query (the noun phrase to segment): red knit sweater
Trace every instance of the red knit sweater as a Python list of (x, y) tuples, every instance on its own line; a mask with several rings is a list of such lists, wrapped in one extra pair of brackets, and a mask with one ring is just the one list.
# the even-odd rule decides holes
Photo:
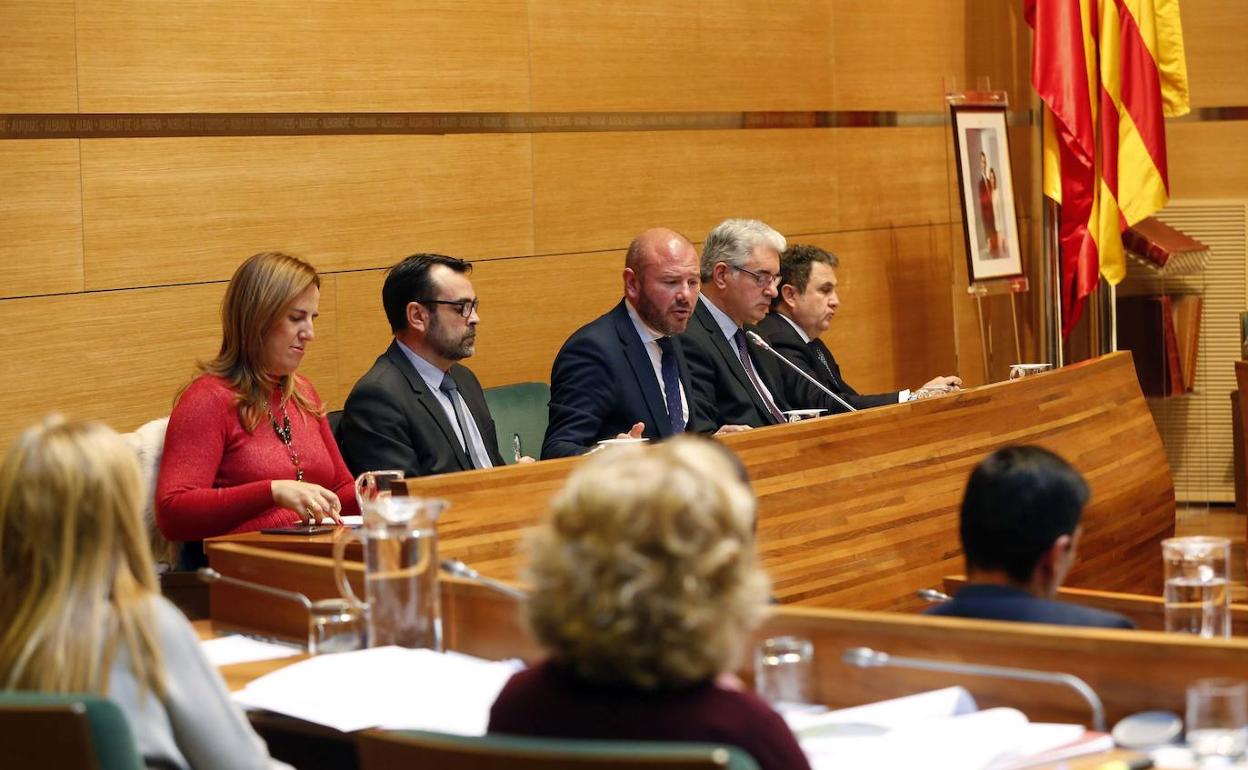
[[(241, 424), (235, 393), (223, 379), (205, 374), (196, 379), (182, 395), (170, 416), (156, 490), (156, 519), (161, 532), (170, 540), (184, 541), (299, 523), (298, 514), (275, 505), (271, 490), (271, 480), (296, 478), (289, 451), (264, 419), (250, 435)], [(291, 421), (292, 444), (304, 471), (304, 480), (334, 491), (342, 502), (342, 514), (359, 513), (352, 481), (326, 420), (303, 413), (291, 403), (286, 409)], [(315, 390), (304, 378), (297, 378), (297, 386), (315, 405), (321, 402)], [(270, 405), (280, 421), (277, 393)]]

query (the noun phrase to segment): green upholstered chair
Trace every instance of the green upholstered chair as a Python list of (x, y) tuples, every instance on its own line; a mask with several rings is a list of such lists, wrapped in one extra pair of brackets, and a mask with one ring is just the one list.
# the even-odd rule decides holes
[(115, 703), (99, 695), (2, 691), (0, 695), (0, 751), (4, 752), (0, 765), (17, 768), (56, 768), (60, 770), (145, 770), (125, 715)]
[(740, 748), (703, 743), (552, 739), (493, 734), (484, 736), (468, 737), (420, 731), (369, 731), (358, 735), (357, 742), (361, 770), (409, 770), (413, 768), (438, 768), (442, 770), (644, 770), (759, 770), (756, 761)]
[(495, 423), (500, 454), (508, 464), (514, 463), (517, 453), (517, 441), (520, 455), (527, 455), (536, 459), (540, 456), (541, 448), (548, 422), (549, 384), (538, 382), (529, 382), (484, 389), (484, 395)]

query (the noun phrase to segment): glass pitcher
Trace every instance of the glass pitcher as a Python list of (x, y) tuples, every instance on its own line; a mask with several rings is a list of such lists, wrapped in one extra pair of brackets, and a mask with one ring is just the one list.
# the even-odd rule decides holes
[(1166, 539), (1162, 542), (1165, 576), (1165, 619), (1167, 631), (1189, 633), (1208, 638), (1226, 638), (1231, 636), (1230, 609), (1230, 591), (1228, 581), (1228, 572), (1231, 550), (1230, 539), (1221, 537), (1192, 536)]
[(404, 472), (400, 470), (378, 470), (361, 473), (355, 480), (355, 492), (362, 519), (365, 523), (376, 514), (376, 501), (391, 496), (391, 482), (404, 479)]
[[(440, 650), (442, 645), (436, 525), (437, 518), (448, 504), (443, 500), (426, 498), (382, 496), (372, 502), (373, 515), (365, 515), (361, 529), (341, 531), (334, 544), (335, 576), (343, 596), (364, 611), (368, 620), (369, 647), (392, 645)], [(351, 589), (343, 567), (343, 556), (348, 542), (359, 539), (364, 555), (366, 602), (361, 602)]]

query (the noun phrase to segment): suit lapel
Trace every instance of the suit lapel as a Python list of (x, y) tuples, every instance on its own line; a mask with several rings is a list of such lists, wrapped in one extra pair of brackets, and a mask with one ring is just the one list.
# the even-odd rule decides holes
[(467, 470), (473, 467), (460, 445), (460, 441), (451, 425), (441, 404), (429, 390), (425, 382), (402, 350), (398, 347), (398, 343), (394, 341), (385, 354), (405, 377), (416, 396), (417, 403), (425, 410), (441, 431), (446, 444), (451, 450), (462, 469)]
[(659, 384), (655, 376), (652, 362), (622, 300), (614, 311), (613, 321), (627, 360), (646, 403), (651, 419), (647, 424), (661, 437), (671, 436), (670, 421)]
[[(700, 301), (697, 313), (703, 313), (702, 323), (709, 333), (716, 348), (724, 359), (727, 366), (761, 415), (765, 416), (769, 422), (775, 422), (770, 410), (763, 401), (761, 396), (748, 377), (734, 344), (728, 341), (708, 308)], [(756, 371), (761, 381), (762, 375), (755, 366)]]

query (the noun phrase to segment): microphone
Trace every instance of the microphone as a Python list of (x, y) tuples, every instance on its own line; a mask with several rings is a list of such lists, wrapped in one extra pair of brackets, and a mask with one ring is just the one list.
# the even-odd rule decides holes
[(221, 582), (265, 593), (302, 604), (304, 608), (310, 612), (312, 607), (312, 603), (307, 596), (301, 593), (280, 589), (258, 583), (225, 576), (210, 567), (202, 567), (197, 572), (199, 578), (205, 583)]
[(526, 592), (506, 585), (489, 577), (483, 576), (478, 572), (461, 561), (456, 559), (442, 559), (441, 564), (442, 570), (454, 576), (470, 580), (506, 596), (520, 600), (524, 600), (529, 597)]
[(1001, 666), (931, 660), (929, 659), (894, 656), (865, 647), (858, 647), (845, 650), (842, 659), (845, 664), (860, 668), (897, 667), (957, 674), (983, 676), (1064, 685), (1076, 691), (1089, 705), (1092, 715), (1093, 729), (1103, 733), (1106, 729), (1104, 708), (1101, 700), (1094, 690), (1082, 679), (1071, 674)]
[(744, 333), (754, 343), (772, 354), (816, 387), (841, 405), (850, 412), (859, 411), (833, 391), (829, 389), (782, 354), (776, 350), (759, 335), (754, 331), (748, 330)]

